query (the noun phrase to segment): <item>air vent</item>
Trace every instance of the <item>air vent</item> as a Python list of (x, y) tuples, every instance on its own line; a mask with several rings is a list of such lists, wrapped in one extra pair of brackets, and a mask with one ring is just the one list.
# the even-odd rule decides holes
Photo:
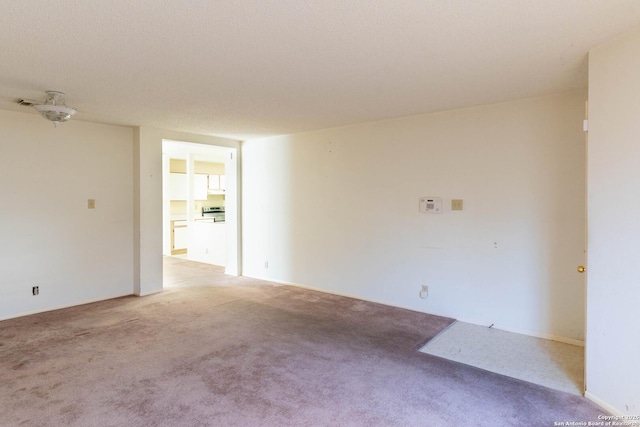
[(34, 105), (35, 105), (35, 101), (27, 99), (18, 99), (16, 102), (20, 105), (24, 106), (28, 106), (30, 107)]

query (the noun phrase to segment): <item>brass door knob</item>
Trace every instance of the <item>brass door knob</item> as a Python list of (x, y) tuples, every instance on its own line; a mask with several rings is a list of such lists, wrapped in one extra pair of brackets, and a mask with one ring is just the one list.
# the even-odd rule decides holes
[(586, 270), (587, 269), (583, 266), (579, 266), (578, 265), (577, 270), (580, 273), (584, 273)]

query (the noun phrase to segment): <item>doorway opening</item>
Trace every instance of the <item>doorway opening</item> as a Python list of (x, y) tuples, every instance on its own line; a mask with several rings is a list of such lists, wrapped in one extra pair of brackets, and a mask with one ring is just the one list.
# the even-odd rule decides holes
[(163, 140), (162, 145), (163, 173), (163, 255), (217, 266), (223, 269), (226, 274), (239, 275), (239, 226), (237, 149), (228, 147), (195, 143), (183, 141)]

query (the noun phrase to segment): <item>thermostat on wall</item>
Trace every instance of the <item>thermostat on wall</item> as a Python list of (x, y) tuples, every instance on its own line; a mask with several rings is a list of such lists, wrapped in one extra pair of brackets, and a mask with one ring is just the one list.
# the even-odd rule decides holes
[(419, 200), (419, 213), (434, 213), (438, 214), (442, 213), (442, 198), (438, 197), (421, 197)]

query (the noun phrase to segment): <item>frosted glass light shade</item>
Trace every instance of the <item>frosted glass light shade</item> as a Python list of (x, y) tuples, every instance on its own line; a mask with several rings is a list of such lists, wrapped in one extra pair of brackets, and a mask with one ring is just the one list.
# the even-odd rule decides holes
[(52, 121), (55, 125), (60, 122), (67, 122), (77, 111), (74, 109), (66, 106), (63, 98), (65, 93), (54, 91), (47, 91), (47, 96), (44, 104), (38, 105), (34, 105), (34, 108), (46, 119)]
[(37, 105), (33, 107), (42, 114), (42, 116), (51, 121), (58, 122), (64, 122), (70, 119), (72, 115), (76, 113), (76, 110), (68, 107), (56, 105)]

